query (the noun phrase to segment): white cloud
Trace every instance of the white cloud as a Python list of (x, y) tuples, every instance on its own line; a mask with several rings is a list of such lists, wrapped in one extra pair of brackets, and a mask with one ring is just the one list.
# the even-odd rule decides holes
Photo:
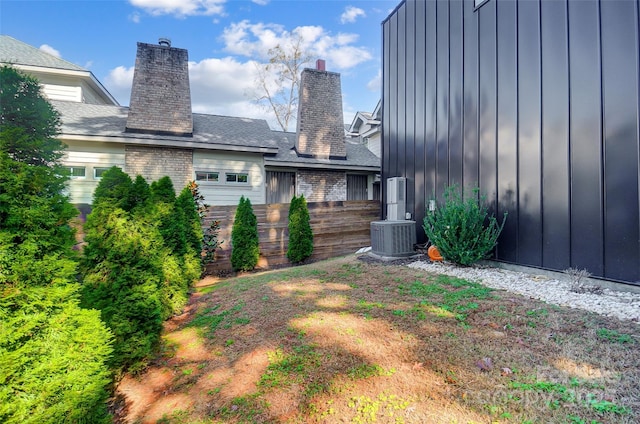
[(162, 15), (173, 15), (180, 17), (195, 15), (219, 15), (224, 13), (224, 4), (227, 0), (128, 0), (132, 5), (140, 8), (155, 16)]
[(61, 55), (59, 51), (50, 46), (46, 44), (44, 44), (40, 46), (39, 49), (44, 52), (54, 56), (58, 58), (61, 58)]
[(365, 17), (366, 15), (365, 10), (352, 6), (347, 6), (341, 16), (341, 23), (345, 24), (346, 23), (351, 23), (355, 22), (358, 17)]
[(123, 66), (118, 66), (118, 67), (110, 71), (108, 75), (105, 79), (105, 85), (110, 93), (117, 99), (120, 104), (125, 105), (129, 104), (132, 82), (133, 81), (134, 67), (127, 68)]
[(371, 53), (365, 48), (354, 45), (358, 40), (358, 34), (341, 33), (337, 35), (333, 35), (320, 26), (303, 26), (297, 27), (290, 32), (284, 29), (283, 25), (259, 23), (254, 24), (245, 20), (238, 23), (234, 23), (225, 28), (221, 38), (225, 45), (225, 50), (230, 53), (264, 61), (268, 59), (268, 51), (278, 45), (285, 45), (291, 38), (291, 34), (302, 37), (302, 48), (312, 56), (325, 59), (329, 70), (342, 70), (351, 68), (372, 58)]
[(140, 14), (141, 13), (135, 12), (128, 16), (128, 19), (134, 23), (140, 23), (141, 19)]
[(378, 70), (378, 72), (376, 76), (367, 83), (367, 88), (369, 91), (376, 92), (381, 92), (382, 86), (382, 79), (381, 70)]
[(237, 23), (233, 23), (223, 31), (222, 40), (225, 45), (225, 50), (231, 53), (242, 55), (248, 57), (256, 57), (267, 58), (267, 51), (283, 41), (282, 35), (286, 33), (283, 26), (276, 24), (265, 24), (261, 23), (253, 24), (246, 20)]
[(266, 5), (271, 1), (269, 0), (252, 0), (253, 3), (260, 5)]

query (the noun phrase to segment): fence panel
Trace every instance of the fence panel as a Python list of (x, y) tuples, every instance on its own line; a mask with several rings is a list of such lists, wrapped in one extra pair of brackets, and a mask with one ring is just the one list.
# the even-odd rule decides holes
[[(308, 203), (310, 222), (314, 236), (314, 249), (311, 259), (318, 260), (340, 256), (355, 252), (362, 247), (370, 246), (370, 223), (380, 219), (381, 205), (379, 201), (336, 201), (332, 202), (318, 202)], [(288, 216), (289, 204), (252, 205), (257, 219), (260, 244), (260, 256), (258, 267), (266, 269), (291, 264), (286, 256), (288, 240)], [(220, 224), (219, 238), (224, 242), (217, 252), (215, 262), (207, 266), (207, 272), (212, 273), (231, 270), (230, 258), (231, 252), (231, 232), (237, 206), (211, 206), (205, 220), (205, 227), (216, 219)]]

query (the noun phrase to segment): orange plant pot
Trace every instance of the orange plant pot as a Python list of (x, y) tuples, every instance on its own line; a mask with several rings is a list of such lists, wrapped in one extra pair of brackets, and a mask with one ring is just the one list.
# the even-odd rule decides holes
[(436, 246), (432, 245), (428, 248), (427, 252), (429, 257), (432, 261), (441, 261), (444, 259), (443, 258), (440, 253)]

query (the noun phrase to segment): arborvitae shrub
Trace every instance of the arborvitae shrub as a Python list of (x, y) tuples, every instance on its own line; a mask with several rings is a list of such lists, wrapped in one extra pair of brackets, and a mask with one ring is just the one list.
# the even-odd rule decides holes
[(306, 201), (303, 195), (299, 197), (294, 196), (290, 204), (288, 221), (289, 237), (287, 256), (291, 262), (296, 263), (301, 262), (310, 257), (313, 251), (313, 233), (310, 224), (310, 217)]
[(496, 244), (505, 222), (507, 214), (505, 213), (501, 224), (499, 224), (494, 216), (489, 216), (488, 209), (484, 204), (485, 196), (479, 196), (479, 190), (475, 189), (464, 198), (458, 186), (454, 185), (445, 189), (444, 200), (433, 212), (427, 210), (423, 227), (430, 242), (436, 246), (444, 259), (465, 266), (470, 265), (478, 261), (489, 257)]
[(58, 114), (42, 95), (38, 81), (9, 67), (0, 67), (0, 422), (12, 424), (92, 422), (97, 423), (110, 422), (106, 406), (111, 375), (106, 363), (111, 352), (111, 335), (97, 311), (81, 309), (78, 305), (77, 256), (71, 247), (75, 244), (74, 233), (68, 221), (78, 213), (63, 193), (67, 178), (58, 160), (63, 156), (63, 145), (56, 137), (59, 123)]
[[(135, 371), (143, 367), (159, 340), (163, 321), (181, 310), (187, 302), (189, 289), (194, 280), (200, 276), (199, 255), (187, 242), (185, 210), (195, 208), (193, 201), (183, 197), (179, 202), (175, 197), (170, 179), (161, 179), (162, 183), (153, 185), (154, 193), (140, 176), (133, 185), (127, 184), (125, 178), (120, 179), (129, 191), (124, 197), (137, 200), (135, 207), (128, 211), (121, 208), (112, 202), (99, 201), (87, 218), (85, 226), (85, 247), (83, 260), (84, 278), (83, 305), (101, 310), (103, 319), (114, 333), (114, 353), (111, 365), (117, 371)], [(118, 193), (127, 191), (114, 185), (111, 190)]]
[(129, 196), (129, 201), (133, 208), (143, 208), (147, 206), (150, 200), (151, 196), (150, 186), (145, 179), (141, 175), (137, 175), (133, 182)]
[(170, 306), (163, 302), (168, 296), (163, 286), (163, 248), (162, 238), (157, 228), (139, 216), (134, 217), (122, 209), (100, 205), (88, 215), (85, 230), (84, 269), (83, 306), (100, 309), (102, 318), (114, 334), (114, 353), (110, 364), (114, 370), (120, 371), (128, 369), (135, 370), (143, 367), (152, 350), (158, 343), (163, 320), (170, 315)]
[(257, 227), (257, 219), (254, 213), (250, 200), (242, 195), (236, 212), (232, 229), (232, 247), (231, 260), (232, 268), (236, 271), (248, 271), (254, 269), (258, 262), (259, 256), (259, 239)]
[(167, 176), (165, 176), (154, 182), (150, 186), (152, 198), (156, 201), (160, 201), (168, 203), (173, 203), (176, 197), (174, 187), (171, 178)]
[(100, 181), (94, 192), (92, 206), (96, 207), (103, 202), (107, 203), (111, 206), (118, 207), (127, 211), (131, 210), (134, 206), (132, 198), (132, 193), (133, 183), (129, 175), (117, 166), (114, 166), (102, 174)]

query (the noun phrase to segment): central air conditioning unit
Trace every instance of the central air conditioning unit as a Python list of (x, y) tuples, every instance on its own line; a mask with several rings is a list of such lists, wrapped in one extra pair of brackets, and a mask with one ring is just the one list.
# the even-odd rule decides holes
[(390, 257), (404, 257), (414, 255), (414, 246), (416, 242), (416, 236), (415, 221), (403, 220), (405, 221), (375, 221), (370, 224), (371, 236), (371, 253), (379, 256)]
[(392, 221), (400, 221), (405, 220), (406, 210), (406, 178), (402, 177), (393, 177), (387, 179), (387, 220)]

